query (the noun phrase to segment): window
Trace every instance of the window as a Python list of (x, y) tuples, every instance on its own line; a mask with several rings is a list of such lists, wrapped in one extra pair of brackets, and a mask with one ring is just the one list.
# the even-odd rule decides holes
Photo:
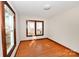
[(27, 20), (26, 23), (26, 35), (27, 37), (38, 36), (43, 36), (44, 34), (44, 21), (40, 21), (32, 20)]
[(2, 27), (3, 25), (2, 30), (2, 40), (3, 52), (3, 56), (10, 56), (12, 53), (15, 47), (16, 43), (16, 29), (15, 24), (16, 26), (15, 21), (15, 13), (8, 3), (5, 1), (1, 2), (3, 3), (3, 7), (2, 5), (4, 11), (3, 12), (3, 17), (2, 21), (3, 19), (2, 23)]
[(13, 22), (14, 18), (13, 20), (14, 15), (9, 8), (5, 5), (5, 25), (6, 37), (6, 41), (7, 51), (7, 55), (14, 44), (14, 20)]

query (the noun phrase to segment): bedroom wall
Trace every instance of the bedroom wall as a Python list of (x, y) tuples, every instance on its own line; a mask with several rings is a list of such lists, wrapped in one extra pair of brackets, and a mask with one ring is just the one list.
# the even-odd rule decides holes
[(48, 28), (49, 34), (48, 32), (49, 36), (48, 34), (49, 38), (50, 38), (54, 40), (67, 47), (68, 47), (73, 50), (79, 52), (79, 7), (75, 7), (73, 8), (68, 10), (64, 12), (53, 17), (52, 15), (52, 19), (51, 17), (50, 21), (48, 21), (48, 25), (49, 23)]
[(47, 37), (46, 34), (46, 30), (47, 32), (46, 27), (46, 19), (39, 18), (33, 17), (28, 17), (24, 15), (20, 16), (19, 17), (19, 28), (20, 32), (19, 30), (20, 34), (20, 40), (29, 40), (33, 38), (31, 37), (26, 37), (26, 20), (40, 20), (44, 21), (44, 36), (38, 36), (35, 38), (42, 38)]

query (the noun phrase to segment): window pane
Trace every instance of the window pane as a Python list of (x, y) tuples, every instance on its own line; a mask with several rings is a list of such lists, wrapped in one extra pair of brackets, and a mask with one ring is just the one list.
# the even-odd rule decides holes
[(13, 46), (14, 44), (14, 15), (9, 8), (5, 5), (5, 25), (6, 37), (6, 41), (7, 51), (7, 55)]
[(28, 24), (28, 35), (32, 36), (35, 35), (35, 22), (33, 22), (29, 21)]
[(42, 22), (36, 22), (36, 35), (42, 35)]

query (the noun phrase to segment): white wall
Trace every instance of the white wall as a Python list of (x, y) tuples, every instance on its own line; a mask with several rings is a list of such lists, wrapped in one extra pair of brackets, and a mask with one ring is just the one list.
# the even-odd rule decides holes
[(20, 34), (20, 40), (29, 40), (33, 37), (26, 37), (26, 20), (43, 20), (44, 22), (44, 27), (45, 25), (44, 30), (44, 36), (37, 36), (37, 38), (42, 38), (47, 37), (46, 34), (47, 30), (46, 32), (46, 19), (42, 19), (33, 17), (28, 17), (24, 15), (25, 16), (22, 15), (20, 16), (19, 17), (19, 28), (20, 32), (19, 30)]
[(48, 34), (49, 38), (51, 38), (56, 41), (63, 45), (68, 47), (73, 50), (79, 52), (79, 7), (74, 7), (76, 8), (73, 8), (60, 14), (55, 16), (56, 17), (51, 16), (53, 17), (51, 18), (49, 22), (48, 20), (48, 25), (49, 23), (48, 28), (49, 34), (48, 32), (49, 36)]

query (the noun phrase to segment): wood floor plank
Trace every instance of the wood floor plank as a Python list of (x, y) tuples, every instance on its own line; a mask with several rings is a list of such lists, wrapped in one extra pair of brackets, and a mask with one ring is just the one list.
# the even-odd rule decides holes
[(20, 44), (15, 55), (17, 57), (78, 57), (79, 55), (79, 54), (75, 52), (60, 45), (55, 42), (48, 39), (49, 38), (44, 38), (44, 39), (32, 41), (30, 40), (20, 42)]

